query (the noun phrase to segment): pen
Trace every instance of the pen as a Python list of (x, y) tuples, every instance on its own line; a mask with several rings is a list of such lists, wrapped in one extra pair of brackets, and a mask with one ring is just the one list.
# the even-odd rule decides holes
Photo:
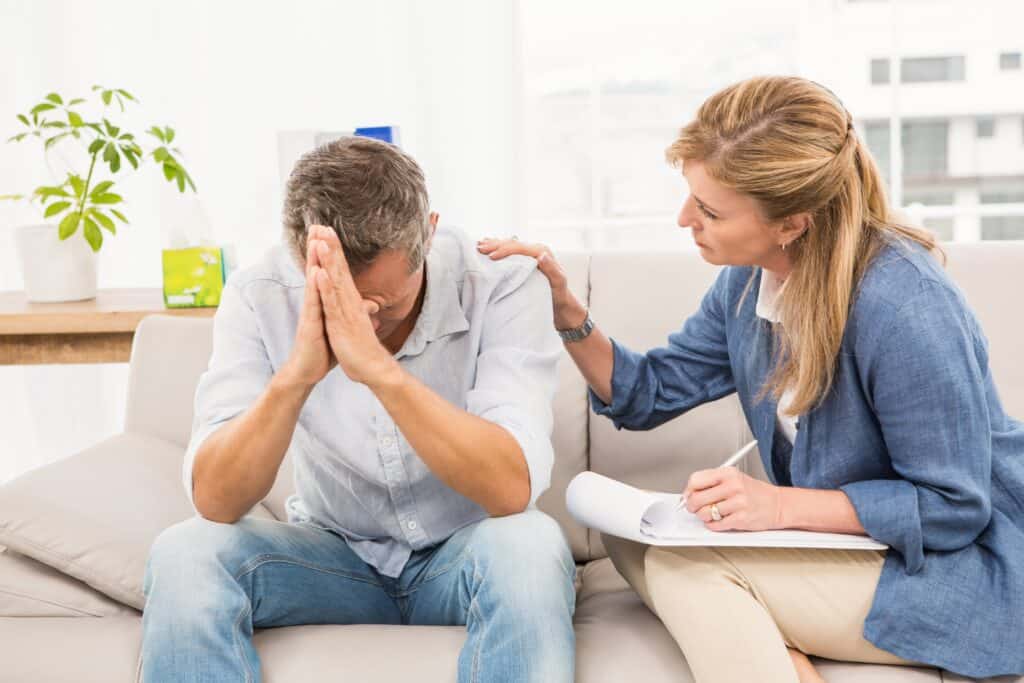
[[(757, 440), (753, 440), (731, 456), (723, 463), (718, 467), (722, 468), (732, 466), (736, 464), (757, 445)], [(685, 493), (680, 498), (680, 500), (675, 509), (677, 511), (683, 508), (686, 503), (686, 497)]]

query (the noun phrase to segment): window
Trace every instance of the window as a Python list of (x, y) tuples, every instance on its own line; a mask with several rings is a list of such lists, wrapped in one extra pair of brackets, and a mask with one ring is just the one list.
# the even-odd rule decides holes
[(948, 175), (948, 150), (949, 124), (948, 120), (912, 120), (903, 122), (902, 127), (903, 170), (905, 179), (910, 181), (916, 178), (942, 176)]
[(995, 135), (995, 121), (994, 117), (978, 117), (976, 120), (976, 134), (977, 138), (993, 138)]
[(865, 141), (884, 179), (888, 183), (889, 179), (891, 160), (891, 140), (889, 122), (869, 122), (864, 127)]
[(904, 83), (917, 83), (955, 81), (963, 81), (965, 77), (965, 58), (961, 56), (906, 58), (901, 61), (900, 80)]
[(872, 59), (870, 65), (870, 75), (872, 84), (888, 84), (890, 81), (890, 59)]
[[(1024, 240), (1024, 213), (1018, 211), (1017, 214), (981, 216), (981, 239), (986, 240)], [(1024, 205), (1024, 188), (1000, 190), (998, 191), (984, 191), (980, 193), (980, 201), (982, 205), (1001, 204), (1007, 204)]]
[(1004, 52), (1000, 54), (999, 62), (1000, 69), (1005, 71), (1010, 70), (1020, 70), (1022, 67), (1022, 56), (1021, 52)]
[[(913, 218), (917, 218), (915, 208), (926, 206), (952, 206), (955, 200), (954, 192), (947, 190), (936, 190), (925, 189), (921, 190), (908, 190), (904, 196), (904, 204), (908, 210), (908, 214)], [(917, 221), (926, 228), (932, 231), (940, 241), (952, 241), (954, 237), (954, 219), (950, 217), (926, 217)]]

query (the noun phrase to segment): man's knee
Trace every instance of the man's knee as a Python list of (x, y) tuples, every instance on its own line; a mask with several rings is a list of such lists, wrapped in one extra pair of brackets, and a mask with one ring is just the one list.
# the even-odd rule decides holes
[(483, 520), (474, 532), (470, 549), (475, 571), (492, 583), (500, 584), (497, 588), (509, 594), (517, 593), (517, 598), (525, 596), (548, 596), (573, 592), (575, 565), (563, 532), (557, 522), (547, 515), (537, 510), (529, 510), (519, 514)]
[(145, 588), (148, 595), (155, 577), (159, 575), (165, 584), (174, 578), (186, 585), (191, 581), (201, 580), (205, 583), (214, 579), (218, 573), (233, 577), (234, 565), (243, 557), (247, 540), (253, 537), (254, 531), (250, 528), (251, 520), (243, 519), (234, 524), (222, 524), (196, 516), (165, 529), (155, 540), (150, 550), (146, 568)]

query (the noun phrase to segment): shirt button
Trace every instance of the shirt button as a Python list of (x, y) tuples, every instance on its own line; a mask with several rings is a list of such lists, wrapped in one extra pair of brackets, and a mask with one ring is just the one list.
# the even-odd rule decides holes
[(392, 437), (388, 436), (384, 436), (381, 440), (381, 444), (385, 447), (389, 447), (393, 445), (394, 441)]
[(415, 531), (418, 527), (418, 523), (414, 520), (412, 520), (407, 523), (407, 528), (410, 530)]

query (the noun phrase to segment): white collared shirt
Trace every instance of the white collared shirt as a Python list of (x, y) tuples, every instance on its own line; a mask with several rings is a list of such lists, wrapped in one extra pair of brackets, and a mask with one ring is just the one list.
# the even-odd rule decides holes
[[(756, 310), (757, 317), (779, 324), (780, 320), (777, 309), (777, 300), (784, 282), (773, 273), (762, 268)], [(791, 403), (793, 392), (788, 388), (783, 394), (778, 404), (777, 415), (777, 422), (783, 434), (791, 444), (795, 443), (798, 418), (784, 413), (785, 408)]]
[[(550, 287), (531, 257), (513, 256), (496, 262), (478, 252), (474, 241), (457, 229), (439, 227), (426, 258), (426, 288), (422, 309), (409, 337), (395, 357), (406, 370), (451, 404), (505, 428), (521, 446), (530, 476), (531, 506), (549, 485), (552, 466), (552, 401), (556, 386), (556, 366), (563, 347), (553, 328)], [(309, 521), (342, 535), (357, 555), (385, 576), (399, 576), (412, 551), (436, 545), (460, 528), (487, 517), (486, 510), (443, 483), (418, 456), (374, 394), (336, 367), (316, 385), (303, 407), (289, 448), (296, 492), (286, 503), (289, 521)], [(196, 391), (193, 430), (183, 470), (185, 488), (191, 500), (193, 455), (207, 436), (253, 404), (291, 352), (304, 293), (305, 276), (283, 244), (276, 246), (260, 264), (231, 275), (214, 319), (213, 353)]]

